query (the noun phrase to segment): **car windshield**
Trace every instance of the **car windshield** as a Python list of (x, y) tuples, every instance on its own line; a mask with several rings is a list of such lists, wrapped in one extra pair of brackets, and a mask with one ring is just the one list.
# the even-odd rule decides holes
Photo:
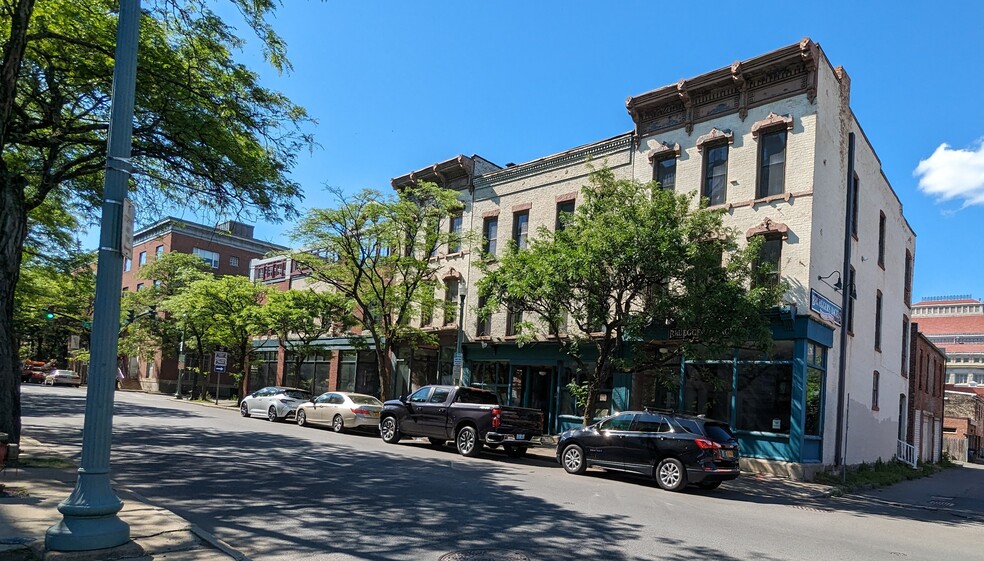
[(306, 400), (310, 400), (310, 394), (306, 392), (298, 390), (288, 390), (284, 392), (286, 396), (295, 399)]
[(355, 404), (360, 405), (383, 405), (380, 401), (374, 397), (361, 395), (351, 395), (350, 398)]

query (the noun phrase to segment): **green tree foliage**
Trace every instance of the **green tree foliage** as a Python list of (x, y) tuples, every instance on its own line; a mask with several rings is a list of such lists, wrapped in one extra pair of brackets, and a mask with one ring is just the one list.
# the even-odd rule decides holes
[(53, 359), (64, 360), (67, 356), (69, 337), (78, 336), (82, 344), (87, 344), (92, 317), (95, 291), (95, 275), (90, 265), (94, 258), (92, 254), (79, 254), (70, 259), (46, 260), (31, 256), (25, 259), (15, 297), (13, 329), (20, 359), (47, 360)]
[(324, 292), (308, 289), (304, 290), (270, 291), (267, 295), (266, 301), (259, 311), (259, 329), (275, 337), (280, 345), (293, 357), (293, 367), (296, 374), (300, 375), (302, 364), (310, 357), (319, 352), (323, 352), (323, 347), (315, 344), (318, 339), (328, 336), (336, 336), (348, 330), (355, 322), (352, 312), (352, 305), (350, 300), (334, 292)]
[(230, 354), (230, 373), (245, 384), (245, 377), (253, 351), (252, 338), (263, 333), (260, 308), (268, 293), (265, 287), (255, 284), (245, 277), (237, 276), (226, 276), (218, 278), (209, 277), (193, 281), (173, 296), (163, 301), (163, 309), (176, 319), (176, 327), (183, 330), (190, 336), (200, 361), (198, 372), (204, 374), (206, 370), (205, 356), (219, 347), (227, 347)]
[(435, 343), (434, 335), (411, 325), (411, 319), (419, 316), (421, 309), (434, 304), (434, 293), (439, 264), (431, 258), (438, 248), (450, 241), (451, 234), (439, 225), (463, 207), (455, 191), (443, 189), (432, 183), (423, 182), (402, 188), (394, 195), (386, 195), (370, 189), (349, 197), (337, 189), (332, 191), (339, 204), (335, 209), (312, 209), (295, 230), (294, 236), (304, 247), (317, 248), (318, 252), (298, 252), (292, 256), (311, 271), (310, 276), (353, 302), (361, 325), (368, 332), (374, 344), (380, 373), (380, 391), (384, 396), (395, 391), (395, 349), (400, 345), (414, 346), (424, 342)]
[[(19, 279), (23, 248), (58, 247), (39, 243), (50, 234), (64, 236), (72, 226), (71, 216), (96, 216), (101, 199), (111, 95), (117, 4), (114, 0), (11, 0), (0, 4), (0, 242), (0, 428), (19, 441), (20, 417), (16, 353), (12, 330), (14, 293)], [(257, 74), (233, 60), (232, 53), (243, 46), (235, 31), (213, 13), (210, 0), (151, 0), (144, 2), (141, 22), (133, 132), (131, 196), (146, 208), (165, 202), (212, 209), (218, 214), (255, 213), (273, 222), (293, 215), (300, 189), (288, 176), (297, 154), (312, 147), (313, 141), (303, 130), (310, 120), (304, 110), (279, 93), (260, 86)], [(277, 3), (273, 0), (231, 0), (261, 40), (269, 62), (280, 70), (288, 69), (284, 44), (267, 22)], [(47, 220), (29, 227), (28, 217)], [(29, 244), (29, 232), (40, 241)]]
[[(571, 215), (563, 217), (563, 227), (557, 231), (541, 228), (523, 251), (513, 245), (497, 263), (486, 264), (478, 288), (488, 303), (480, 313), (486, 316), (502, 308), (524, 311), (524, 322), (518, 326), (520, 341), (547, 337), (559, 343), (576, 364), (584, 380), (574, 393), (583, 395), (584, 423), (590, 422), (599, 390), (609, 383), (614, 372), (650, 368), (681, 353), (696, 356), (748, 344), (767, 347), (771, 339), (764, 313), (779, 301), (783, 287), (774, 285), (749, 288), (753, 262), (760, 245), (754, 242), (739, 248), (736, 232), (722, 224), (723, 212), (692, 207), (690, 197), (659, 189), (657, 185), (616, 178), (610, 169), (592, 171), (589, 184), (582, 190), (584, 201)], [(682, 341), (670, 352), (647, 352), (652, 329), (669, 325), (684, 327), (700, 332), (699, 340)], [(590, 363), (585, 357), (587, 348), (592, 350)]]

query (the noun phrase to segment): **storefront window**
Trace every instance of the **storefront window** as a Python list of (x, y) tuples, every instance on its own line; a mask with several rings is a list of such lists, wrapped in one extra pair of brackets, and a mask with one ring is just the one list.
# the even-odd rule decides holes
[(344, 351), (339, 351), (339, 360), (338, 377), (336, 389), (339, 391), (355, 391), (357, 352), (349, 349)]
[(700, 363), (687, 363), (686, 368), (686, 378), (684, 410), (694, 414), (704, 414), (711, 418), (727, 422), (731, 419), (729, 414), (733, 383), (732, 362), (714, 364)]
[(788, 434), (791, 410), (792, 364), (743, 363), (738, 365), (737, 411), (736, 428), (740, 430)]
[(471, 386), (483, 389), (497, 393), (500, 403), (506, 403), (508, 396), (509, 380), (508, 376), (509, 368), (509, 364), (505, 362), (478, 362), (473, 364), (471, 376)]
[(807, 348), (807, 372), (806, 385), (804, 434), (808, 436), (821, 436), (823, 393), (826, 362), (826, 348), (809, 342)]
[(252, 364), (247, 391), (251, 393), (264, 387), (276, 385), (277, 356), (277, 351), (260, 351), (255, 354), (255, 358)]

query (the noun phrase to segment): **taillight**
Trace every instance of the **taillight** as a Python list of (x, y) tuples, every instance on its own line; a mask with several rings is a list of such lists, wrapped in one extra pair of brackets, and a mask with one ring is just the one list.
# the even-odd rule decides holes
[(492, 428), (499, 428), (501, 424), (501, 416), (500, 418), (501, 410), (497, 407), (492, 409)]
[(357, 415), (369, 415), (370, 413), (371, 412), (367, 409), (363, 408), (353, 408), (352, 412)]
[(697, 438), (694, 440), (698, 447), (702, 449), (721, 449), (722, 447), (720, 444), (707, 439), (701, 438)]

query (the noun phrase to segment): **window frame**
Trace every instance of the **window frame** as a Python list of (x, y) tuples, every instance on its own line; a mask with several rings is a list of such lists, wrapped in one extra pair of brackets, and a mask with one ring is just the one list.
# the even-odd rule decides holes
[(459, 212), (450, 216), (449, 221), (449, 228), (448, 251), (449, 254), (456, 254), (462, 252), (462, 240), (463, 214)]
[(885, 268), (885, 258), (886, 240), (887, 218), (883, 211), (879, 211), (879, 228), (878, 251), (878, 264), (883, 271)]
[[(673, 154), (669, 154), (662, 157), (653, 158), (653, 180), (659, 184), (659, 189), (664, 190), (675, 190), (677, 170), (677, 155)], [(670, 174), (673, 180), (668, 187), (665, 183), (666, 174), (661, 173), (663, 169), (663, 164), (667, 162), (672, 162), (672, 171)]]
[[(724, 205), (727, 202), (728, 194), (727, 184), (728, 180), (728, 171), (730, 156), (730, 144), (726, 141), (716, 141), (703, 147), (702, 173), (701, 184), (701, 198), (707, 198), (710, 206)], [(720, 202), (714, 202), (714, 199), (709, 192), (709, 181), (714, 177), (709, 174), (712, 160), (711, 155), (715, 153), (719, 149), (723, 149), (724, 153), (722, 184), (720, 198)]]
[(879, 403), (880, 383), (880, 374), (878, 370), (874, 370), (872, 378), (872, 402), (871, 409), (874, 411), (880, 411)]
[[(494, 216), (490, 216), (483, 219), (483, 257), (488, 258), (495, 258), (497, 253), (498, 227), (498, 215)], [(494, 236), (490, 236), (490, 226), (494, 226)]]
[[(757, 159), (756, 198), (759, 199), (780, 195), (786, 192), (786, 163), (789, 137), (787, 128), (784, 125), (780, 127), (774, 127), (760, 132), (758, 142)], [(769, 166), (770, 172), (767, 177), (771, 179), (771, 164), (766, 164), (766, 156), (765, 152), (767, 144), (767, 139), (778, 136), (780, 134), (782, 138), (782, 147), (781, 152), (782, 156), (780, 180), (781, 186), (780, 190), (774, 193), (770, 192), (769, 185), (762, 187), (766, 178), (765, 169)]]
[[(512, 235), (512, 239), (518, 250), (522, 250), (529, 246), (529, 209), (521, 211), (517, 211), (513, 213)], [(521, 225), (525, 226), (525, 229), (521, 228)]]
[(555, 231), (560, 231), (565, 230), (561, 219), (563, 214), (574, 214), (576, 207), (576, 199), (570, 199), (568, 200), (560, 201), (556, 203)]

